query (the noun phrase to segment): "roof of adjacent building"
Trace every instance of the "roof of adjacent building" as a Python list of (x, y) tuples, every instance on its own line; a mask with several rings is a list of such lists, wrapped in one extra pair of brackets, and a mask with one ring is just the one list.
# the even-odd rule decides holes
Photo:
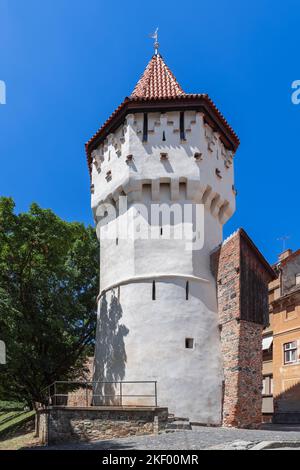
[(236, 152), (239, 142), (238, 137), (216, 106), (207, 94), (188, 94), (184, 92), (180, 85), (160, 54), (154, 54), (150, 60), (144, 72), (135, 87), (131, 95), (124, 100), (86, 144), (86, 150), (89, 169), (90, 171), (92, 161), (91, 154), (106, 137), (110, 133), (115, 131), (123, 122), (127, 114), (137, 112), (151, 112), (183, 110), (194, 110), (204, 112), (206, 121), (212, 128), (220, 133), (220, 137), (226, 147)]
[[(277, 275), (274, 270), (272, 266), (270, 265), (261, 252), (247, 233), (243, 228), (238, 228), (238, 229), (225, 239), (220, 246), (224, 246), (226, 244), (235, 237), (242, 237), (259, 260), (261, 264), (269, 274), (271, 279), (273, 280), (277, 278)], [(220, 248), (219, 246), (215, 251), (219, 250)]]
[[(292, 252), (288, 256), (276, 263), (276, 265), (284, 266), (285, 265), (292, 261), (300, 255), (300, 249), (299, 249), (294, 252), (290, 251)], [(286, 251), (288, 251), (287, 249)]]

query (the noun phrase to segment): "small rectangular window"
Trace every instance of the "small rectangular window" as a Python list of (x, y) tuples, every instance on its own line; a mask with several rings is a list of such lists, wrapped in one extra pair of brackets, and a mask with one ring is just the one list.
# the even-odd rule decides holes
[(185, 140), (185, 129), (184, 116), (184, 112), (180, 112), (180, 138), (181, 140)]
[(273, 376), (271, 375), (267, 375), (263, 377), (263, 387), (262, 394), (265, 396), (271, 396), (273, 393)]
[(284, 363), (287, 364), (297, 362), (297, 342), (295, 341), (287, 343), (284, 344)]
[(187, 281), (186, 284), (186, 300), (190, 299), (189, 298), (189, 281)]
[(189, 349), (193, 349), (194, 347), (194, 339), (192, 338), (186, 338), (185, 341), (185, 348)]
[(144, 113), (143, 122), (143, 142), (147, 142), (148, 138), (148, 117), (147, 113)]
[(152, 300), (156, 300), (156, 288), (155, 281), (153, 281), (152, 284)]
[(263, 385), (262, 392), (263, 395), (267, 395), (267, 377), (263, 377), (263, 380), (262, 387)]

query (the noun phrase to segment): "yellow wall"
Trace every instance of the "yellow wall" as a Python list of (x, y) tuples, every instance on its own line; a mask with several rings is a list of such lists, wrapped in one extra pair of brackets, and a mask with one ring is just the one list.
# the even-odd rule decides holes
[[(274, 389), (274, 399), (279, 399), (285, 411), (300, 410), (300, 305), (297, 306), (289, 311), (285, 309), (275, 311), (273, 317), (273, 367)], [(293, 341), (297, 341), (297, 363), (288, 364), (284, 364), (284, 344)]]

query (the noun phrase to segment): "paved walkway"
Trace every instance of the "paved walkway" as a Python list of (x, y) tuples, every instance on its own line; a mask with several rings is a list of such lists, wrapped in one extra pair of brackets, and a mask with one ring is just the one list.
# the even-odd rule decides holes
[(184, 450), (219, 449), (225, 448), (232, 449), (248, 449), (264, 441), (277, 441), (275, 442), (298, 441), (300, 445), (300, 426), (282, 426), (266, 425), (265, 429), (257, 430), (249, 430), (224, 428), (202, 427), (194, 427), (193, 430), (185, 431), (178, 431), (171, 433), (164, 433), (157, 435), (137, 436), (104, 441), (96, 441), (92, 443), (73, 443), (56, 446), (51, 446), (46, 449), (59, 449), (64, 450), (68, 449), (115, 450), (128, 450), (132, 449), (155, 450)]

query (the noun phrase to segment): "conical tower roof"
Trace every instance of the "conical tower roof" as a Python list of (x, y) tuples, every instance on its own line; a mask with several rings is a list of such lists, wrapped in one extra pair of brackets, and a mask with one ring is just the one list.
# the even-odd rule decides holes
[(143, 74), (136, 85), (130, 97), (133, 98), (145, 98), (149, 99), (170, 98), (184, 95), (184, 92), (173, 74), (164, 61), (160, 54), (155, 54), (150, 60)]

